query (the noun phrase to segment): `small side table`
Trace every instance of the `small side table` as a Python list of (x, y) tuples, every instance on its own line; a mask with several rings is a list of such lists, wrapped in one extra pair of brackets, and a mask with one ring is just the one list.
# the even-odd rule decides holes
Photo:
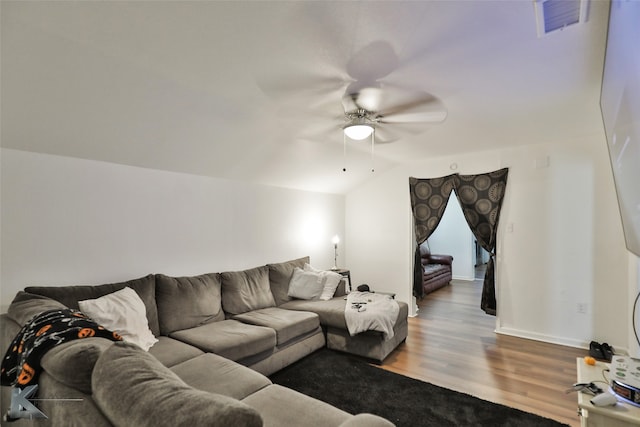
[[(615, 406), (601, 407), (597, 407), (591, 404), (590, 400), (593, 396), (582, 392), (578, 392), (578, 403), (582, 427), (625, 427), (640, 426), (640, 407), (634, 406), (619, 399)], [(577, 376), (578, 382), (599, 382), (598, 385), (607, 391), (608, 387), (602, 383), (604, 380), (602, 376), (603, 369), (607, 369), (609, 364), (597, 361), (595, 366), (590, 366), (585, 363), (583, 358), (577, 358)]]
[(347, 279), (349, 288), (348, 289), (350, 293), (352, 290), (351, 278), (350, 274), (350, 270), (346, 269), (332, 269), (331, 271), (335, 272), (341, 275)]

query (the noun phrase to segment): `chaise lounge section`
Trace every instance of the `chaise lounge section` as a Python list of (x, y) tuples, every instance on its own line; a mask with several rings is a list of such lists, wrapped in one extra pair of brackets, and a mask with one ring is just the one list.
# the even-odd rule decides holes
[[(48, 398), (82, 399), (78, 404), (55, 404), (51, 401), (42, 401), (40, 407), (54, 424), (103, 426), (131, 425), (132, 419), (122, 418), (124, 401), (136, 402), (135, 411), (148, 412), (148, 420), (167, 420), (154, 397), (134, 394), (133, 390), (143, 387), (152, 390), (156, 383), (179, 391), (167, 407), (189, 408), (193, 415), (209, 420), (204, 425), (284, 425), (313, 426), (323, 419), (322, 426), (393, 425), (380, 417), (362, 414), (354, 416), (332, 406), (271, 383), (267, 376), (328, 344), (332, 348), (382, 361), (407, 335), (407, 305), (399, 301), (400, 310), (393, 340), (385, 341), (380, 333), (372, 331), (349, 337), (344, 320), (344, 283), (340, 284), (331, 300), (298, 301), (287, 294), (293, 270), (309, 263), (309, 257), (235, 272), (214, 273), (188, 277), (173, 277), (157, 274), (121, 283), (95, 286), (30, 287), (17, 295), (7, 313), (1, 315), (3, 327), (1, 341), (3, 351), (32, 317), (46, 310), (65, 308), (80, 309), (80, 301), (109, 299), (125, 288), (133, 289), (142, 303), (142, 314), (157, 341), (146, 351), (135, 345), (98, 338), (85, 338), (58, 345), (44, 355), (41, 361), (42, 371), (38, 382), (40, 397)], [(6, 412), (10, 398), (9, 387), (2, 387), (2, 411)], [(207, 403), (201, 411), (191, 408), (190, 399)], [(211, 420), (231, 420), (236, 416), (245, 421), (229, 424)], [(185, 420), (195, 418), (175, 415), (172, 419), (188, 425)], [(17, 425), (40, 425), (39, 420), (22, 421)], [(341, 329), (347, 334), (336, 340)]]

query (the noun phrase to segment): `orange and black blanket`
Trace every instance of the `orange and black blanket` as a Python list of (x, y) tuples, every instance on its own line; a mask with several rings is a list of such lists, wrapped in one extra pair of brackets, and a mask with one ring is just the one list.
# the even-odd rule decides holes
[(116, 341), (122, 340), (119, 334), (106, 329), (79, 311), (71, 309), (56, 309), (40, 313), (24, 325), (12, 342), (1, 364), (0, 385), (7, 386), (17, 386), (22, 388), (36, 383), (41, 369), (40, 361), (47, 351), (58, 345), (74, 340), (91, 337), (100, 337)]

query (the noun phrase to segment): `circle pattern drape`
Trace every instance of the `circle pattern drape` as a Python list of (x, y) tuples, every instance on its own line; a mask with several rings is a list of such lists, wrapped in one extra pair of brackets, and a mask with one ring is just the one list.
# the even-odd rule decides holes
[[(508, 168), (483, 174), (473, 175), (464, 175), (454, 174), (443, 177), (428, 179), (409, 178), (411, 202), (415, 225), (416, 242), (418, 246), (416, 254), (419, 250), (419, 245), (426, 241), (439, 224), (446, 207), (451, 191), (455, 192), (466, 220), (480, 245), (491, 254), (485, 277), (481, 306), (488, 314), (495, 314), (496, 310), (494, 273), (496, 234), (502, 202), (505, 192), (508, 173)], [(422, 296), (421, 276), (420, 267), (416, 261), (414, 276), (414, 295)], [(415, 260), (420, 260), (417, 254)]]
[(415, 220), (415, 225), (416, 239), (419, 244), (425, 241), (435, 230), (441, 219), (445, 209), (451, 192), (454, 186), (454, 180), (457, 175), (450, 175), (445, 177), (429, 179), (424, 179), (410, 178), (410, 187), (412, 208)]

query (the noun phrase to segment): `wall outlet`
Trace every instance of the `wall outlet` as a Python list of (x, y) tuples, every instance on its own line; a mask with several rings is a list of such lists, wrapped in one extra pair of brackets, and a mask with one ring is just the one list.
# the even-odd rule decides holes
[(588, 311), (588, 304), (586, 303), (577, 303), (576, 309), (578, 314), (586, 314)]

